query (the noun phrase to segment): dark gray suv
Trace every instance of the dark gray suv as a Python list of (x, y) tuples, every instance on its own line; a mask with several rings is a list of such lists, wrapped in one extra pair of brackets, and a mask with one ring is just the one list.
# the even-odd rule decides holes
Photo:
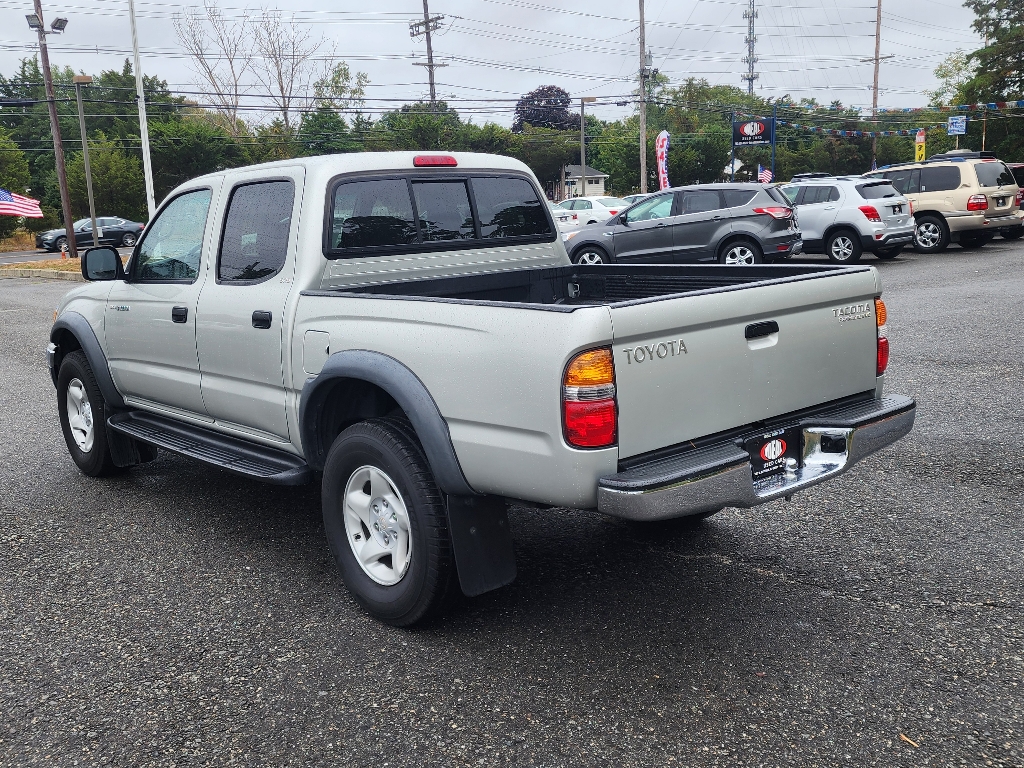
[(585, 226), (563, 234), (567, 251), (574, 263), (597, 264), (617, 261), (660, 263), (714, 261), (725, 264), (757, 264), (790, 257), (802, 250), (801, 236), (792, 206), (778, 189), (761, 184), (734, 183), (686, 186), (653, 194), (603, 223)]

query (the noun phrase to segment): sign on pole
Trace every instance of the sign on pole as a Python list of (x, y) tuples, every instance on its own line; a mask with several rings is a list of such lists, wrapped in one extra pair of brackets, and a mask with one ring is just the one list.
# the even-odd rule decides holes
[(966, 135), (967, 131), (967, 115), (962, 115), (960, 116), (952, 116), (948, 118), (947, 129), (947, 134), (953, 136)]
[(665, 129), (657, 136), (656, 143), (656, 150), (657, 172), (660, 191), (670, 187), (668, 176), (667, 161), (668, 152), (670, 145), (670, 134)]
[(739, 147), (774, 144), (775, 123), (773, 119), (752, 119), (754, 120), (733, 121), (733, 147)]
[(915, 162), (921, 162), (925, 160), (926, 152), (926, 132), (923, 128), (918, 130), (915, 139)]

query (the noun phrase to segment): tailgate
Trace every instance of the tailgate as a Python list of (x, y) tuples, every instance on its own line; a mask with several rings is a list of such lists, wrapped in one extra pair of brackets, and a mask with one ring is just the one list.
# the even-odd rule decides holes
[(875, 270), (857, 268), (800, 279), (749, 285), (742, 288), (611, 306), (616, 385), (619, 410), (619, 459), (623, 459), (876, 388), (876, 334), (873, 299), (877, 294)]

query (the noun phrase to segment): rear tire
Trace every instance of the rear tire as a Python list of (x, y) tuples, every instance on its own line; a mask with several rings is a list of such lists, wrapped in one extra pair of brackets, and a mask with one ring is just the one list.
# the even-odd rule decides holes
[(721, 247), (718, 254), (718, 263), (723, 265), (736, 266), (744, 266), (764, 263), (764, 255), (758, 244), (748, 240), (734, 240)]
[(880, 260), (890, 260), (896, 258), (902, 251), (905, 246), (901, 245), (877, 250), (873, 254)]
[(108, 447), (106, 430), (107, 408), (85, 354), (80, 349), (67, 354), (62, 360), (57, 381), (58, 407), (59, 418), (65, 441), (72, 459), (82, 472), (88, 476), (97, 477), (115, 474), (120, 470), (114, 463)]
[(574, 253), (571, 260), (575, 264), (589, 265), (606, 264), (612, 263), (613, 259), (602, 249), (595, 246), (584, 246), (578, 251)]
[(1002, 230), (1000, 233), (1004, 239), (1011, 240), (1015, 240), (1024, 236), (1024, 226), (1020, 226), (1018, 227), (1013, 227)]
[(122, 238), (121, 246), (126, 247), (133, 247), (136, 242), (136, 235), (132, 233), (126, 233)]
[(948, 247), (950, 240), (949, 230), (945, 222), (941, 217), (933, 215), (921, 215), (916, 221), (914, 239), (914, 249), (921, 253), (937, 253), (943, 251)]
[(394, 626), (408, 626), (438, 613), (458, 580), (445, 508), (421, 446), (403, 425), (386, 419), (373, 419), (350, 426), (338, 436), (327, 455), (322, 486), (322, 507), (327, 538), (346, 585), (358, 603), (377, 619)]
[(825, 253), (832, 262), (848, 264), (857, 262), (863, 253), (859, 235), (849, 230), (839, 230), (829, 235), (825, 244)]

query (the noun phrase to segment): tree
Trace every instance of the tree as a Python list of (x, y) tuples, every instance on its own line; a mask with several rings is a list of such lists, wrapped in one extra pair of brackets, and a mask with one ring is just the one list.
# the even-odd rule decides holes
[(237, 141), (224, 129), (201, 117), (186, 114), (181, 120), (149, 123), (154, 177), (155, 195), (158, 201), (178, 185), (194, 177), (244, 164), (245, 158)]
[(180, 43), (191, 58), (200, 80), (199, 87), (210, 86), (217, 100), (214, 110), (223, 117), (222, 125), (233, 137), (239, 134), (238, 113), (241, 99), (246, 89), (243, 83), (252, 66), (252, 37), (251, 22), (247, 14), (243, 14), (237, 21), (229, 22), (211, 0), (204, 0), (203, 13), (191, 7), (183, 13), (174, 17), (174, 27)]
[(286, 133), (292, 130), (292, 111), (295, 100), (307, 92), (314, 78), (313, 67), (314, 57), (323, 45), (323, 40), (313, 41), (309, 30), (296, 24), (294, 16), (286, 22), (279, 11), (265, 11), (259, 23), (253, 25), (256, 52), (260, 55), (254, 60), (254, 69), (261, 86), (267, 90), (270, 99), (279, 115)]
[[(0, 129), (0, 188), (21, 195), (25, 195), (29, 187), (30, 179), (29, 165), (26, 157), (7, 131)], [(21, 221), (18, 217), (10, 216), (0, 216), (0, 238), (9, 237), (17, 228)]]
[(345, 119), (335, 110), (325, 107), (318, 107), (315, 111), (303, 113), (296, 140), (300, 154), (308, 156), (360, 151), (361, 143), (354, 138)]
[[(100, 136), (98, 140), (89, 142), (92, 183), (97, 216), (118, 216), (134, 220), (145, 220), (147, 216), (142, 168), (138, 158), (121, 150), (115, 142)], [(68, 161), (67, 174), (72, 210), (76, 216), (89, 216), (88, 198), (83, 156), (81, 152), (71, 153)]]
[(366, 73), (360, 72), (353, 76), (347, 63), (343, 61), (337, 62), (332, 61), (325, 72), (314, 84), (313, 88), (316, 107), (329, 109), (341, 112), (362, 107), (364, 103), (365, 89), (370, 82)]
[(433, 105), (423, 102), (403, 106), (399, 109), (384, 113), (376, 123), (367, 139), (367, 148), (373, 150), (441, 150), (454, 151), (460, 148), (460, 140), (462, 132), (462, 123), (457, 111), (442, 100)]
[(580, 130), (580, 118), (578, 114), (571, 113), (568, 108), (571, 102), (569, 94), (557, 86), (550, 85), (538, 88), (520, 98), (516, 105), (512, 131), (516, 133), (523, 133), (527, 124), (534, 127), (556, 130)]
[(579, 133), (532, 126), (527, 123), (519, 136), (518, 158), (528, 165), (542, 183), (552, 182), (560, 178), (562, 167), (571, 162), (579, 160)]
[(976, 66), (975, 74), (965, 86), (966, 94), (973, 100), (989, 101), (1018, 100), (1024, 93), (1024, 0), (967, 0), (963, 4), (977, 14), (972, 27), (987, 40), (986, 46), (970, 54), (968, 60)]
[(939, 83), (939, 88), (926, 92), (929, 97), (929, 102), (931, 106), (958, 105), (967, 103), (966, 87), (975, 75), (975, 69), (972, 65), (968, 55), (961, 49), (957, 49), (935, 68), (934, 74)]

